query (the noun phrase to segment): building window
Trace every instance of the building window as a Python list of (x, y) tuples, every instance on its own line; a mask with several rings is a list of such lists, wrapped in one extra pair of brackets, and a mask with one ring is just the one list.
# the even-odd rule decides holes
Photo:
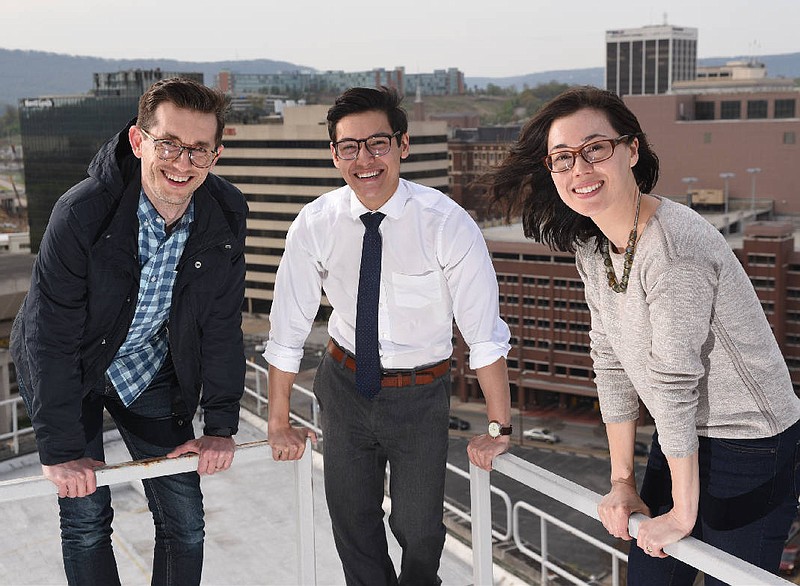
[(747, 119), (763, 119), (767, 118), (767, 100), (748, 100), (747, 105)]
[(774, 118), (794, 118), (796, 115), (796, 100), (792, 99), (775, 99), (775, 111)]
[(787, 131), (789, 132), (784, 132), (783, 137), (783, 144), (795, 144), (796, 142), (796, 136), (794, 131)]
[(775, 278), (759, 277), (751, 277), (751, 281), (755, 289), (775, 289)]
[(737, 101), (725, 100), (721, 102), (720, 119), (724, 119), (728, 120), (741, 118), (741, 102)]
[(715, 114), (715, 103), (708, 101), (698, 101), (695, 105), (695, 120), (714, 120)]
[(761, 254), (762, 255), (755, 254), (748, 254), (748, 264), (752, 266), (775, 266), (775, 255)]

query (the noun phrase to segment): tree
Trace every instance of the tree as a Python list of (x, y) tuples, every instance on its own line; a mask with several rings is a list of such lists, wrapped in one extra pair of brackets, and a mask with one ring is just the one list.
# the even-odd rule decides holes
[(19, 113), (17, 108), (6, 104), (4, 113), (0, 117), (0, 139), (6, 139), (12, 136), (18, 135), (20, 132)]

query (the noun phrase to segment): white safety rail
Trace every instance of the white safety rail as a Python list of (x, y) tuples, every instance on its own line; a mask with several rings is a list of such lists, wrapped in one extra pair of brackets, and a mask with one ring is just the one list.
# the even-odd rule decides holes
[[(257, 415), (262, 416), (262, 409), (268, 405), (268, 369), (265, 368), (251, 361), (246, 361), (247, 368), (254, 372), (248, 374), (244, 390), (245, 394), (255, 399), (256, 403), (256, 411)], [(313, 392), (299, 385), (295, 384), (293, 387), (293, 393), (298, 393), (310, 401), (312, 412), (311, 419), (309, 420), (299, 415), (292, 410), (289, 415), (291, 420), (314, 431), (321, 437), (321, 429), (319, 426), (319, 405)], [(252, 376), (255, 388), (250, 388), (247, 384)]]
[[(733, 585), (762, 586), (787, 586), (791, 583), (775, 575), (691, 537), (687, 537), (676, 543), (664, 548), (665, 552), (705, 573)], [(599, 521), (597, 506), (601, 499), (600, 495), (575, 483), (511, 454), (503, 454), (494, 460), (493, 466), (494, 470), (561, 502)], [(475, 584), (492, 585), (492, 537), (490, 473), (470, 464), (472, 523), (473, 577)], [(570, 576), (559, 567), (546, 559), (546, 535), (543, 535), (541, 556), (537, 556), (541, 564), (542, 586), (547, 586), (550, 570), (577, 584), (587, 584)], [(635, 537), (638, 533), (639, 523), (647, 517), (637, 513), (632, 516), (629, 522), (629, 533)]]
[(18, 396), (0, 401), (0, 413), (3, 413), (3, 409), (7, 407), (11, 407), (11, 431), (0, 434), (0, 441), (11, 439), (11, 448), (15, 454), (19, 454), (19, 438), (23, 435), (28, 434), (33, 432), (33, 428), (30, 426), (20, 429), (18, 425), (20, 409), (22, 402), (22, 398)]
[[(612, 560), (612, 584), (620, 585), (620, 562), (627, 562), (627, 555), (523, 501), (512, 503), (507, 493), (490, 484), (489, 473), (470, 465), (469, 473), (448, 463), (447, 470), (470, 481), (471, 509), (466, 510), (448, 502), (443, 503), (444, 508), (472, 525), (473, 575), (475, 584), (487, 585), (492, 583), (492, 539), (502, 543), (513, 541), (519, 551), (541, 565), (542, 586), (547, 586), (551, 571), (573, 584), (589, 584), (551, 561), (548, 556), (548, 531), (551, 526), (557, 526), (609, 554)], [(695, 539), (687, 538), (664, 549), (667, 553), (695, 567), (728, 583), (752, 586), (787, 586), (791, 583)], [(513, 455), (505, 454), (495, 460), (493, 468), (497, 471), (599, 521), (596, 508), (601, 496), (575, 483)], [(316, 584), (311, 469), (311, 450), (309, 445), (302, 459), (295, 463), (295, 484), (298, 506), (298, 585)], [(189, 455), (176, 459), (160, 459), (126, 463), (97, 469), (98, 485), (110, 485), (133, 480), (178, 473), (196, 469), (196, 456)], [(0, 482), (0, 502), (54, 494), (53, 484), (41, 476)], [(254, 381), (254, 389), (246, 384), (245, 393), (256, 400), (256, 411), (260, 416), (268, 403), (267, 386), (267, 369), (248, 361), (248, 382)], [(541, 551), (537, 553), (529, 548), (519, 534), (520, 513), (530, 513), (541, 517)], [(311, 419), (292, 413), (292, 421), (312, 429), (322, 438), (319, 422), (319, 409), (314, 393), (298, 384), (292, 388), (311, 408)], [(236, 463), (272, 458), (266, 440), (239, 445), (237, 449)], [(14, 452), (19, 453), (19, 436), (33, 432), (31, 427), (19, 429), (16, 422), (21, 399), (17, 397), (0, 402), (0, 407), (11, 406), (13, 414), (12, 432), (0, 435), (0, 440), (11, 439)], [(493, 528), (491, 517), (491, 497), (493, 493), (504, 502), (505, 533)], [(635, 514), (630, 519), (630, 534), (636, 537), (643, 515)]]
[[(302, 458), (292, 463), (295, 479), (298, 566), (297, 571), (297, 584), (301, 586), (316, 584), (315, 532), (312, 484), (312, 451), (309, 442)], [(193, 471), (197, 469), (198, 455), (192, 454), (174, 458), (157, 458), (128, 462), (108, 466), (96, 469), (97, 486), (107, 486), (145, 479)], [(55, 496), (56, 492), (54, 484), (42, 476), (9, 480), (0, 482), (0, 503), (42, 496)], [(235, 465), (239, 466), (254, 462), (271, 460), (272, 456), (267, 439), (238, 445), (236, 451)]]

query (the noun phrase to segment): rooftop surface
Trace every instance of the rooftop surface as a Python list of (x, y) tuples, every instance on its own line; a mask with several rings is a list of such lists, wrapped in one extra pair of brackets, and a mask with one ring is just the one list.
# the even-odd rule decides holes
[[(209, 586), (283, 586), (297, 583), (297, 570), (294, 476), (293, 465), (268, 461), (235, 465), (227, 472), (202, 479), (206, 514), (205, 560), (202, 584)], [(61, 559), (57, 503), (54, 495), (0, 504), (0, 516), (8, 530), (0, 532), (0, 584), (47, 586), (66, 584)], [(153, 524), (140, 481), (112, 486), (112, 501), (115, 511), (113, 542), (122, 583), (127, 586), (149, 585), (152, 561)], [(315, 453), (313, 477), (317, 585), (344, 585), (344, 577), (334, 546), (324, 494), (321, 456)], [(464, 586), (472, 584), (472, 558), (470, 549), (448, 534), (439, 574), (445, 586)], [(0, 463), (0, 480), (41, 475), (37, 454), (29, 454)], [(266, 438), (266, 422), (243, 410), (237, 444)], [(106, 464), (131, 460), (117, 431), (106, 431)], [(495, 585), (514, 586), (525, 584), (495, 566)], [(390, 539), (390, 552), (398, 567), (400, 550), (387, 528)], [(392, 504), (387, 500), (384, 508), (388, 510)]]

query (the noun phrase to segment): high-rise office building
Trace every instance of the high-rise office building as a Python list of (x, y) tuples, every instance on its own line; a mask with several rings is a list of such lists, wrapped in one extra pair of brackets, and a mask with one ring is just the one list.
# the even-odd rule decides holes
[[(271, 306), (276, 271), (285, 246), (286, 232), (302, 206), (324, 193), (345, 184), (332, 162), (326, 123), (327, 105), (286, 107), (282, 120), (268, 124), (235, 124), (226, 126), (223, 141), (225, 149), (213, 171), (230, 181), (242, 190), (246, 197), (250, 210), (247, 223), (246, 258), (247, 265), (245, 311), (252, 313), (268, 313)], [(401, 174), (404, 178), (448, 192), (448, 163), (446, 122), (413, 122), (408, 125), (411, 138), (411, 155), (402, 162)]]
[(631, 29), (610, 30), (606, 32), (606, 89), (621, 95), (663, 94), (671, 91), (673, 82), (695, 79), (696, 69), (698, 32), (696, 28), (674, 26), (665, 24)]
[(94, 91), (83, 95), (29, 98), (21, 99), (19, 105), (20, 128), (24, 157), (24, 170), (28, 209), (31, 251), (37, 252), (54, 204), (64, 192), (87, 176), (87, 167), (99, 148), (112, 136), (121, 130), (137, 114), (138, 98), (154, 81), (178, 76), (189, 77), (203, 83), (203, 73), (174, 73), (158, 70), (146, 71), (136, 70), (124, 72), (94, 74)]

